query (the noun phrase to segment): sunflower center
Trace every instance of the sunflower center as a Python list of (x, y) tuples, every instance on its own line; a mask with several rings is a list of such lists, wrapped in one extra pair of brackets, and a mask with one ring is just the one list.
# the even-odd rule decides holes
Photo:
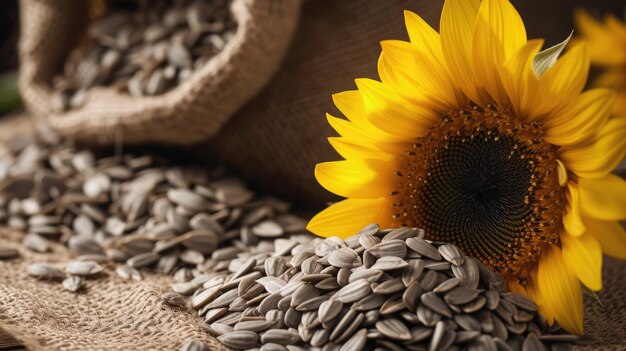
[(401, 178), (398, 191), (393, 193), (399, 198), (394, 205), (397, 211), (394, 216), (402, 225), (413, 225), (425, 228), (428, 239), (454, 243), (463, 249), (466, 254), (476, 257), (488, 266), (506, 276), (513, 276), (521, 283), (525, 283), (528, 270), (537, 259), (543, 247), (557, 242), (563, 202), (563, 193), (558, 183), (555, 147), (541, 139), (542, 130), (539, 125), (522, 123), (517, 119), (494, 110), (480, 110), (476, 108), (451, 113), (415, 143), (403, 168), (397, 173)]

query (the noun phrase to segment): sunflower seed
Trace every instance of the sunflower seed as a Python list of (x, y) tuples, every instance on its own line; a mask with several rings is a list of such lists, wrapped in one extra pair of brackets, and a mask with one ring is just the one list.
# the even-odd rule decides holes
[(69, 274), (79, 276), (91, 276), (101, 272), (105, 269), (96, 262), (92, 261), (73, 261), (67, 264), (66, 271)]
[(401, 240), (397, 240), (393, 240), (383, 241), (380, 243), (375, 245), (368, 250), (370, 253), (378, 258), (383, 257), (389, 256), (393, 256), (401, 258), (405, 257), (407, 253), (407, 248), (405, 242)]
[(26, 235), (23, 240), (23, 245), (30, 250), (35, 252), (44, 253), (48, 251), (49, 247), (48, 242), (39, 235), (30, 233)]
[(396, 319), (385, 319), (380, 321), (376, 322), (375, 326), (378, 331), (385, 336), (391, 339), (396, 340), (411, 340), (411, 333), (404, 323)]
[(442, 321), (440, 321), (436, 323), (430, 343), (429, 347), (429, 351), (435, 351), (439, 349), (441, 343), (444, 336), (445, 328), (445, 323)]
[(0, 260), (4, 260), (13, 259), (19, 257), (20, 255), (18, 250), (13, 248), (4, 247), (0, 247)]
[(164, 293), (161, 297), (164, 301), (166, 303), (171, 306), (176, 307), (185, 307), (187, 303), (187, 301), (183, 295), (173, 292), (167, 292), (169, 293)]
[(354, 351), (363, 350), (367, 341), (367, 329), (361, 329), (353, 335), (341, 346), (340, 351)]
[(379, 308), (386, 300), (384, 296), (376, 294), (372, 294), (358, 301), (354, 302), (351, 308), (357, 311), (367, 311)]
[(27, 269), (27, 273), (31, 276), (41, 279), (46, 280), (51, 280), (64, 278), (65, 276), (61, 270), (56, 267), (49, 264), (43, 263), (36, 263), (29, 265)]
[(250, 331), (231, 331), (233, 332), (226, 333), (217, 337), (218, 340), (228, 347), (238, 350), (250, 349), (256, 346), (258, 339), (257, 333)]
[(260, 237), (269, 238), (274, 238), (279, 237), (283, 235), (284, 231), (280, 224), (274, 221), (270, 220), (266, 220), (252, 227), (251, 229), (254, 234)]
[(404, 290), (404, 285), (402, 282), (401, 278), (395, 278), (386, 281), (379, 284), (374, 284), (372, 290), (375, 294), (379, 294), (383, 295), (386, 294), (390, 294)]
[(415, 311), (417, 307), (417, 304), (419, 300), (419, 296), (422, 294), (423, 290), (419, 282), (415, 281), (409, 285), (403, 293), (402, 300), (406, 307), (411, 311)]
[(401, 240), (403, 241), (409, 238), (418, 237), (423, 236), (423, 233), (420, 233), (421, 229), (404, 227), (392, 230), (383, 237), (382, 240), (383, 242), (393, 240)]
[(438, 293), (443, 293), (447, 292), (456, 287), (459, 285), (460, 281), (458, 278), (452, 278), (448, 279), (441, 283), (433, 289), (433, 292)]
[(502, 293), (502, 297), (512, 303), (516, 306), (530, 312), (537, 312), (537, 306), (532, 300), (525, 296), (519, 294), (509, 293)]
[(419, 254), (437, 261), (441, 260), (442, 258), (440, 254), (436, 248), (424, 240), (415, 237), (411, 237), (406, 240), (406, 244), (410, 249)]
[(264, 277), (257, 279), (256, 282), (263, 286), (265, 290), (271, 293), (277, 292), (287, 284), (284, 280), (274, 277)]
[(370, 294), (371, 291), (370, 284), (367, 280), (361, 279), (348, 284), (339, 290), (332, 298), (342, 303), (350, 303), (361, 299)]
[(142, 268), (151, 265), (155, 263), (159, 260), (159, 256), (151, 252), (140, 254), (132, 257), (127, 260), (126, 264), (133, 268)]
[(337, 300), (327, 300), (322, 303), (319, 308), (318, 313), (319, 318), (320, 322), (324, 323), (328, 322), (333, 319), (341, 312), (343, 305), (344, 304)]
[(298, 334), (288, 330), (278, 329), (270, 329), (265, 332), (261, 337), (261, 343), (274, 343), (282, 345), (287, 345), (292, 344), (297, 342), (300, 338)]
[(524, 340), (522, 347), (522, 351), (540, 351), (544, 350), (545, 351), (546, 349), (542, 342), (538, 339), (536, 335), (531, 333)]
[(370, 235), (360, 235), (359, 237), (358, 235), (359, 244), (366, 249), (369, 249), (373, 247), (377, 244), (380, 243), (381, 239), (376, 236)]
[(340, 268), (351, 268), (361, 264), (358, 259), (358, 254), (354, 250), (347, 247), (342, 247), (342, 248), (332, 251), (328, 257), (328, 261), (330, 265)]
[[(191, 304), (193, 309), (198, 309), (202, 307), (211, 301), (213, 301), (218, 295), (220, 291), (220, 285), (215, 287), (209, 288), (201, 292), (192, 299)], [(222, 305), (218, 307), (223, 307)]]
[(143, 280), (143, 278), (140, 272), (134, 268), (124, 265), (118, 265), (116, 269), (116, 273), (123, 279), (127, 280), (131, 279), (135, 281), (139, 281)]
[(461, 266), (465, 261), (465, 256), (457, 246), (448, 244), (446, 245), (442, 245), (438, 247), (438, 251), (445, 260), (457, 266)]
[(449, 304), (457, 305), (461, 305), (469, 302), (473, 300), (478, 296), (480, 292), (478, 290), (466, 287), (461, 286), (455, 288), (444, 295), (444, 300)]
[(73, 292), (76, 292), (81, 289), (83, 285), (82, 282), (82, 278), (78, 276), (69, 276), (69, 277), (63, 280), (62, 285), (65, 290)]
[(249, 321), (242, 321), (234, 325), (234, 330), (238, 331), (239, 330), (258, 332), (266, 330), (270, 328), (275, 324), (274, 321), (258, 320), (253, 320)]
[(452, 318), (452, 312), (441, 298), (433, 292), (428, 292), (423, 294), (422, 294), (420, 298), (422, 303), (427, 307), (440, 314), (449, 318)]
[(210, 350), (208, 346), (203, 342), (201, 340), (193, 339), (195, 340), (190, 340), (186, 342), (181, 346), (180, 351), (208, 351)]
[(376, 263), (370, 268), (377, 269), (383, 271), (387, 271), (401, 269), (408, 266), (408, 263), (404, 260), (400, 258), (392, 256), (388, 256), (386, 257), (382, 257), (376, 260)]
[(295, 307), (299, 306), (303, 303), (319, 296), (320, 294), (319, 290), (312, 285), (308, 284), (303, 284), (298, 288), (296, 289), (292, 296), (291, 307)]

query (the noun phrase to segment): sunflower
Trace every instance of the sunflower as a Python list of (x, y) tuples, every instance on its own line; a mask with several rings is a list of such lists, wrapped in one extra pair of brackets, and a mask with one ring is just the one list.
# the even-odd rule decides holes
[(587, 42), (590, 52), (591, 64), (603, 69), (602, 73), (594, 82), (594, 86), (611, 88), (619, 92), (614, 106), (613, 113), (619, 115), (626, 116), (626, 25), (612, 14), (607, 14), (602, 22), (596, 20), (583, 10), (578, 10), (575, 15), (576, 23), (582, 38)]
[(309, 230), (321, 236), (357, 233), (364, 225), (375, 222), (384, 227), (413, 226), (424, 228), (428, 239), (454, 243), (505, 278), (510, 289), (530, 296), (550, 323), (557, 322), (571, 332), (582, 334), (583, 307), (582, 298), (583, 286), (594, 291), (602, 289), (601, 271), (602, 253), (626, 259), (626, 233), (617, 221), (626, 217), (626, 182), (611, 173), (626, 153), (626, 118), (609, 117), (615, 95), (611, 90), (599, 88), (583, 92), (589, 69), (589, 55), (584, 42), (574, 45), (557, 61), (559, 46), (539, 53), (543, 40), (527, 40), (525, 27), (518, 13), (507, 0), (447, 0), (443, 6), (439, 34), (415, 13), (405, 12), (405, 21), (410, 41), (384, 40), (378, 66), (380, 80), (356, 79), (357, 89), (333, 95), (334, 104), (348, 119), (326, 116), (340, 136), (328, 139), (344, 160), (317, 164), (315, 171), (316, 179), (326, 189), (347, 199), (332, 205), (315, 216), (308, 225)]

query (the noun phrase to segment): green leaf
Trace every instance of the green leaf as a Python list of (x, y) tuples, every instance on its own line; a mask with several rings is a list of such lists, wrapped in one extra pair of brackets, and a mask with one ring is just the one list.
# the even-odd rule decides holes
[(21, 104), (21, 100), (17, 84), (17, 71), (11, 71), (1, 74), (0, 75), (0, 115), (10, 111), (20, 106)]
[(540, 52), (535, 56), (533, 63), (533, 68), (537, 77), (539, 77), (542, 75), (551, 67), (556, 63), (559, 56), (568, 43), (572, 37), (574, 31), (572, 31), (568, 37), (562, 42)]

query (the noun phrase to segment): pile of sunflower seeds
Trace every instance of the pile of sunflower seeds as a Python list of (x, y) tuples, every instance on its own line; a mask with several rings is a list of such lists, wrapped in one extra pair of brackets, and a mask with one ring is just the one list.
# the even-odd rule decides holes
[(257, 245), (247, 245), (236, 239), (233, 245), (214, 252), (206, 264), (212, 267), (209, 272), (198, 274), (173, 286), (173, 291), (162, 296), (167, 303), (177, 306), (189, 306), (205, 319), (208, 331), (226, 345), (234, 349), (291, 350), (319, 349), (324, 350), (482, 350), (567, 350), (578, 337), (547, 326), (546, 321), (538, 314), (536, 305), (525, 296), (506, 292), (504, 280), (476, 260), (465, 256), (456, 246), (423, 240), (424, 232), (415, 228), (402, 228), (382, 231), (375, 225), (369, 225), (356, 236), (344, 240), (334, 237), (323, 239), (304, 234), (270, 240), (261, 240)]
[(88, 30), (89, 44), (72, 52), (67, 59), (62, 73), (53, 79), (52, 86), (55, 91), (53, 106), (57, 112), (80, 107), (87, 101), (90, 90), (97, 86), (109, 86), (137, 97), (158, 95), (164, 93), (190, 78), (193, 72), (203, 67), (214, 55), (220, 52), (235, 34), (236, 24), (230, 11), (230, 0), (183, 0), (177, 1), (141, 2), (137, 11), (113, 9), (103, 17), (90, 25)]
[[(26, 232), (22, 243), (25, 248), (34, 252), (43, 253), (50, 251), (50, 241), (60, 241), (79, 256), (64, 268), (44, 263), (36, 264), (29, 268), (29, 274), (42, 279), (70, 279), (63, 284), (68, 290), (75, 291), (81, 287), (81, 277), (98, 275), (106, 264), (113, 262), (120, 263), (115, 270), (124, 279), (142, 280), (140, 269), (146, 268), (162, 274), (173, 274), (177, 280), (184, 281), (199, 271), (206, 272), (214, 267), (207, 257), (223, 260), (237, 252), (233, 246), (221, 247), (235, 237), (244, 245), (255, 245), (260, 239), (305, 232), (306, 221), (288, 212), (289, 204), (273, 198), (256, 196), (238, 180), (226, 176), (222, 170), (210, 172), (189, 166), (177, 167), (149, 155), (98, 157), (88, 150), (80, 150), (62, 141), (42, 126), (39, 136), (15, 139), (0, 148), (0, 222), (13, 229)], [(19, 257), (18, 250), (0, 247), (0, 260)]]

